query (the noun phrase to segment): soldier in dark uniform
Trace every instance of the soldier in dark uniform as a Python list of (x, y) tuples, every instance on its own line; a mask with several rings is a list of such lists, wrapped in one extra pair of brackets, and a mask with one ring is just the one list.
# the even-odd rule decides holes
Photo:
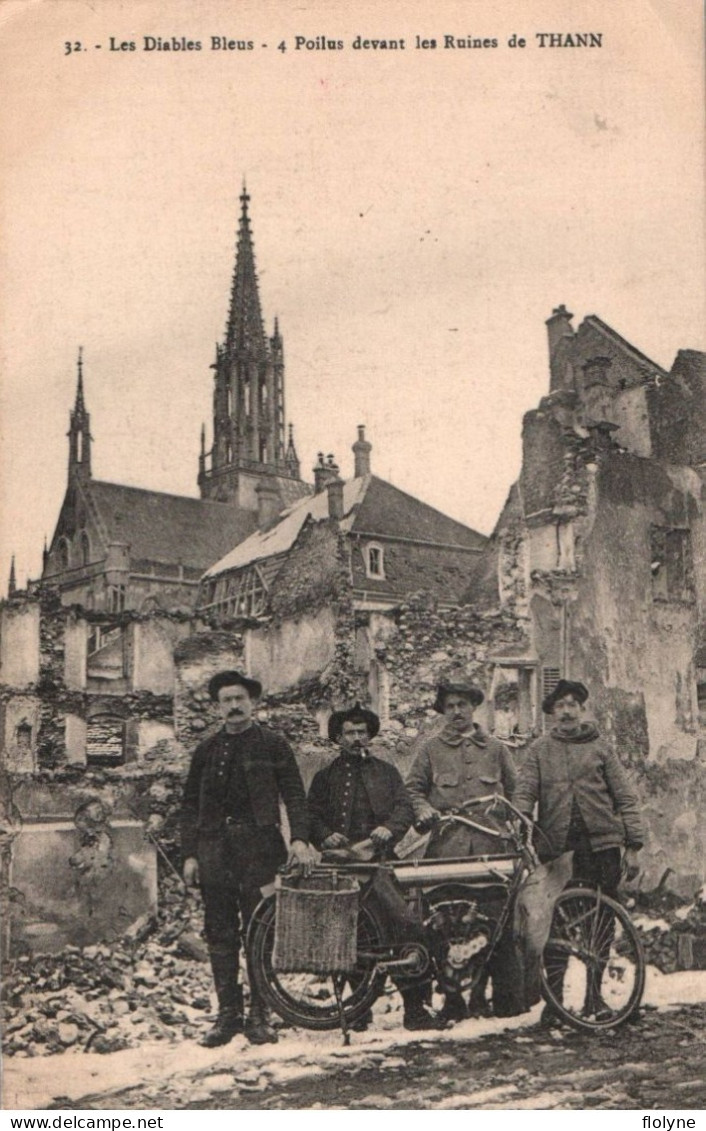
[(252, 1044), (277, 1040), (268, 1022), (267, 1011), (250, 981), (251, 997), (248, 1019), (243, 1018), (243, 989), (238, 983), (240, 940), (244, 937), (251, 914), (262, 896), (261, 889), (273, 882), (277, 870), (289, 858), (280, 830), (280, 798), (285, 806), (291, 830), (290, 862), (309, 867), (315, 856), (308, 843), (308, 820), (305, 792), (293, 752), (283, 736), (256, 723), (253, 717), (262, 689), (260, 683), (233, 670), (216, 674), (209, 683), (210, 698), (218, 704), (224, 727), (198, 746), (193, 756), (184, 791), (182, 811), (182, 843), (185, 883), (200, 887), (204, 903), (206, 937), (219, 1007), (217, 1022), (201, 1043), (208, 1047), (222, 1046), (243, 1030)]
[[(329, 717), (328, 737), (339, 745), (341, 753), (332, 763), (315, 775), (308, 796), (312, 844), (321, 849), (340, 849), (370, 838), (379, 855), (392, 849), (413, 823), (413, 810), (400, 774), (394, 766), (370, 754), (368, 749), (370, 741), (379, 733), (379, 716), (356, 703), (351, 709), (335, 712)], [(425, 983), (407, 984), (401, 982), (399, 987), (403, 1000), (405, 1029), (419, 1030), (443, 1027), (436, 1018), (425, 1009), (424, 1002), (428, 987)], [(369, 1014), (355, 1028), (367, 1028), (371, 1018)]]

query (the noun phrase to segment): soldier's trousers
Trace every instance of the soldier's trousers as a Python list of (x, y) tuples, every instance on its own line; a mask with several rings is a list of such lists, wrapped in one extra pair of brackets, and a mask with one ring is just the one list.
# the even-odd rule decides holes
[[(220, 1012), (242, 1010), (242, 990), (239, 986), (239, 960), (251, 916), (262, 897), (260, 888), (206, 885), (201, 888), (205, 913), (205, 932)], [(250, 977), (251, 1008), (260, 1004), (258, 997), (253, 990), (253, 981)]]

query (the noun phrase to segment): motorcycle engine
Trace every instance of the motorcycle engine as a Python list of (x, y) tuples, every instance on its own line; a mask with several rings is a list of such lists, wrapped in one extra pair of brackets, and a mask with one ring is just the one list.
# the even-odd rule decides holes
[(436, 962), (440, 988), (450, 990), (459, 990), (469, 985), (474, 970), (485, 960), (486, 952), (495, 928), (495, 922), (481, 911), (476, 900), (453, 899), (434, 904), (427, 922), (427, 927)]

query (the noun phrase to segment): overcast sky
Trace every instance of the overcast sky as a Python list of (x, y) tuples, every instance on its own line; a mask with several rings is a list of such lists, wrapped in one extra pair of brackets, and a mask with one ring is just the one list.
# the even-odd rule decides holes
[[(0, 592), (4, 592), (11, 553), (16, 552), (19, 584), (40, 572), (42, 539), (53, 533), (66, 481), (68, 413), (75, 395), (77, 347), (82, 344), (95, 478), (195, 496), (200, 426), (206, 420), (209, 444), (213, 354), (225, 328), (243, 175), (247, 176), (263, 310), (269, 331), (277, 313), (285, 344), (287, 410), (306, 477), (318, 451), (333, 452), (348, 477), (357, 424), (366, 423), (374, 471), (474, 528), (489, 533), (519, 468), (521, 418), (549, 388), (545, 320), (561, 301), (580, 319), (595, 312), (657, 363), (669, 368), (679, 348), (704, 348), (704, 174), (701, 4), (696, 0), (615, 0), (469, 3), (223, 3), (5, 1), (0, 8), (2, 219), (0, 330), (3, 507)], [(538, 48), (535, 32), (600, 32), (602, 48)], [(201, 40), (202, 51), (143, 51), (143, 36)], [(355, 36), (405, 39), (405, 49), (354, 51)], [(443, 49), (447, 34), (499, 40), (497, 48)], [(344, 40), (344, 50), (294, 50), (294, 36)], [(210, 51), (210, 36), (254, 41), (252, 51)], [(137, 45), (135, 51), (110, 51), (110, 37)], [(438, 41), (436, 50), (416, 50), (415, 35)], [(528, 39), (525, 50), (506, 46), (513, 32)], [(65, 55), (66, 40), (86, 49)]]

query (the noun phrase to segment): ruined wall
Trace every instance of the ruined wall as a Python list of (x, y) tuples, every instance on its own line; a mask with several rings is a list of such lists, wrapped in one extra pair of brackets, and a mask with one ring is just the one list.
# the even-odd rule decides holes
[[(450, 609), (440, 608), (438, 602), (426, 593), (411, 596), (391, 617), (377, 616), (369, 626), (371, 657), (387, 674), (388, 701), (387, 706), (388, 721), (375, 745), (405, 774), (409, 768), (419, 739), (436, 727), (438, 718), (432, 707), (439, 679), (460, 668), (487, 693), (490, 689), (495, 658), (502, 654), (519, 655), (528, 645), (524, 622), (509, 611), (489, 610), (482, 613), (471, 606), (458, 606)], [(482, 726), (488, 724), (490, 705), (487, 700), (475, 715)]]
[(706, 462), (706, 353), (693, 350), (679, 350), (668, 379), (652, 382), (647, 390), (651, 432), (655, 455), (662, 460), (696, 467)]
[[(656, 882), (666, 866), (703, 876), (706, 872), (706, 837), (700, 817), (706, 799), (706, 769), (698, 757), (699, 726), (696, 696), (695, 654), (700, 633), (697, 600), (654, 599), (650, 527), (690, 524), (693, 532), (704, 538), (699, 478), (685, 469), (667, 468), (622, 452), (606, 455), (599, 469), (595, 518), (582, 550), (581, 573), (569, 604), (571, 676), (584, 679), (592, 691), (591, 710), (638, 785), (649, 829), (649, 841), (642, 858), (650, 878)], [(703, 585), (703, 568), (697, 572)]]
[(19, 688), (36, 683), (39, 676), (39, 635), (40, 609), (38, 601), (17, 600), (7, 601), (3, 606), (0, 622), (0, 683)]
[(309, 615), (303, 615), (259, 628), (248, 628), (245, 633), (245, 656), (247, 669), (258, 677), (271, 694), (285, 691), (298, 684), (305, 683), (321, 674), (332, 661), (335, 654), (335, 614), (332, 608), (324, 607)]

